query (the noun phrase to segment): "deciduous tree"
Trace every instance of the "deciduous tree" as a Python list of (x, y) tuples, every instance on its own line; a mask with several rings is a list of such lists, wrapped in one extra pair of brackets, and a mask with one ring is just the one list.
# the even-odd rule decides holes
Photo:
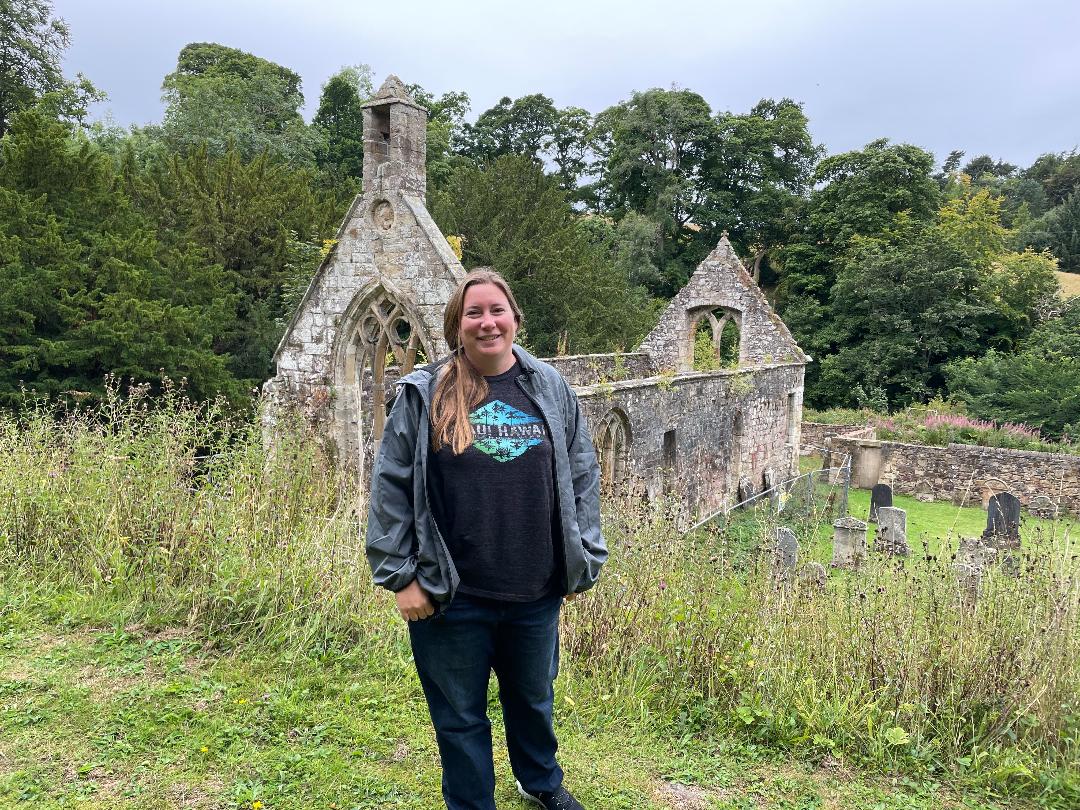
[(287, 68), (243, 51), (214, 43), (192, 43), (180, 51), (176, 70), (165, 77), (163, 86), (166, 109), (162, 132), (171, 149), (185, 153), (205, 147), (212, 155), (223, 155), (230, 143), (248, 160), (263, 152), (298, 166), (313, 166), (319, 145), (317, 132), (306, 125), (299, 111), (304, 101), (299, 75)]
[(548, 175), (527, 155), (504, 155), (483, 166), (466, 165), (456, 170), (446, 191), (433, 196), (434, 217), (444, 232), (462, 235), (465, 266), (492, 265), (505, 275), (525, 308), (527, 344), (542, 354), (555, 354), (561, 342), (567, 342), (574, 352), (607, 350), (635, 345), (649, 327), (654, 310), (648, 298), (613, 267), (611, 260), (590, 242), (581, 215), (574, 211), (556, 178)]

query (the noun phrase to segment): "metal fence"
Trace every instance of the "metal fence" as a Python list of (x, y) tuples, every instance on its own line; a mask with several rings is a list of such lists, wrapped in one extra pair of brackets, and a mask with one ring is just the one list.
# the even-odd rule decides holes
[(800, 474), (784, 480), (733, 505), (714, 512), (704, 517), (688, 528), (687, 532), (693, 531), (713, 522), (726, 522), (730, 514), (738, 510), (761, 508), (768, 504), (768, 510), (789, 520), (834, 519), (848, 515), (848, 499), (851, 483), (851, 456), (845, 455), (839, 459), (839, 466), (830, 466)]

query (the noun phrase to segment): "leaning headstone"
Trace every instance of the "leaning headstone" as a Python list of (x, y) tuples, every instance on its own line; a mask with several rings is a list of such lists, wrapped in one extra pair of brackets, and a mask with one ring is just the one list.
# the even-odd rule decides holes
[(1029, 515), (1033, 517), (1049, 520), (1056, 520), (1059, 512), (1058, 505), (1049, 497), (1045, 495), (1038, 495), (1030, 501), (1027, 507)]
[(871, 498), (868, 523), (876, 523), (878, 520), (878, 510), (883, 507), (892, 507), (893, 503), (893, 494), (891, 485), (879, 483), (873, 486), (871, 492)]
[(792, 530), (786, 527), (777, 527), (773, 555), (773, 565), (772, 572), (774, 580), (786, 584), (792, 582), (798, 559), (798, 544), (796, 536)]
[(798, 577), (800, 584), (805, 591), (809, 593), (815, 593), (822, 592), (826, 589), (828, 575), (825, 566), (818, 562), (809, 562), (800, 568)]
[(746, 503), (754, 498), (757, 493), (752, 480), (748, 477), (742, 477), (739, 482), (738, 491), (739, 503)]
[(832, 562), (832, 567), (839, 567), (858, 568), (865, 559), (867, 544), (867, 523), (849, 516), (837, 519), (833, 524), (834, 528), (834, 542)]
[(878, 523), (875, 544), (876, 551), (895, 556), (908, 556), (910, 552), (906, 530), (906, 510), (899, 508), (882, 506), (878, 510)]
[(934, 502), (934, 491), (932, 485), (924, 479), (917, 482), (913, 488), (913, 494), (915, 498), (921, 502)]
[(991, 542), (1000, 548), (1019, 548), (1020, 544), (1019, 530), (1021, 513), (1021, 506), (1019, 500), (1010, 492), (1002, 492), (992, 496), (989, 501), (986, 527), (983, 533), (983, 541)]
[(974, 605), (981, 593), (982, 580), (986, 570), (997, 559), (997, 550), (979, 538), (962, 538), (956, 556), (954, 566), (960, 589), (962, 602), (969, 607)]

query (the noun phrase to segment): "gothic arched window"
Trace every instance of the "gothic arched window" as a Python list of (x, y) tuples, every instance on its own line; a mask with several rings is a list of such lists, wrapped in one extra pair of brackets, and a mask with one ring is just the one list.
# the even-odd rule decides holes
[(740, 317), (738, 312), (721, 307), (701, 310), (693, 314), (692, 345), (692, 370), (697, 371), (714, 371), (723, 368), (731, 368), (738, 365), (740, 349)]
[(596, 445), (601, 472), (601, 485), (604, 491), (610, 491), (624, 483), (627, 477), (630, 437), (628, 418), (619, 409), (611, 409), (601, 420), (598, 428)]

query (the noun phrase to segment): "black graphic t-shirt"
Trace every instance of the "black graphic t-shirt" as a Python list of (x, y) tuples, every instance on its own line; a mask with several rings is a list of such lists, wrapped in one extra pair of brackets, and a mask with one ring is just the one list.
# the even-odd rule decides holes
[(476, 596), (513, 601), (532, 601), (554, 592), (557, 586), (553, 527), (555, 505), (551, 440), (540, 413), (515, 381), (523, 372), (517, 362), (507, 373), (488, 378), (489, 396), (468, 416), (475, 435), (473, 444), (458, 456), (447, 446), (429, 456), (428, 481), (432, 512), (461, 578), (459, 591)]

